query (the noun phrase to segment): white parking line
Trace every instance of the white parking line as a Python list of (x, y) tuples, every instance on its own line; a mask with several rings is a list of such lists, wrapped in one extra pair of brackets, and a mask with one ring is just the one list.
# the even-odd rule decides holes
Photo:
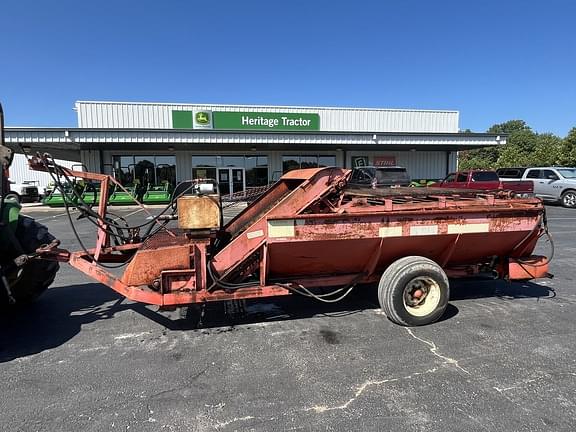
[(61, 214), (51, 215), (53, 216), (38, 219), (34, 219), (38, 222), (39, 222), (56, 218), (62, 216), (64, 216), (68, 213), (59, 213)]
[[(66, 212), (45, 217), (41, 218), (35, 218), (36, 221), (40, 222), (57, 218), (62, 216), (66, 216)], [(122, 217), (126, 218), (134, 215), (140, 212), (144, 211), (144, 209), (140, 208)], [(119, 220), (119, 218), (115, 218), (114, 220)], [(71, 214), (73, 212), (72, 208), (71, 210)]]
[[(126, 218), (134, 215), (140, 212), (146, 210), (142, 208), (139, 209), (134, 211), (126, 215), (125, 215), (121, 217)], [(114, 218), (115, 221), (119, 219), (120, 218)]]

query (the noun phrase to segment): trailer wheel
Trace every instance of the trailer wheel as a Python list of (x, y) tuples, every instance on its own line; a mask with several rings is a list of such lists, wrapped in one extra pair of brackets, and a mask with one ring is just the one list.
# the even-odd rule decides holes
[(380, 280), (378, 290), (379, 301), (383, 311), (391, 321), (404, 326), (417, 326), (429, 324), (436, 321), (443, 315), (448, 303), (449, 295), (449, 284), (447, 276), (440, 266), (430, 259), (419, 256), (409, 256), (397, 260), (386, 269)]
[[(38, 297), (51, 285), (54, 280), (59, 267), (58, 262), (38, 259), (32, 259), (25, 264), (17, 273), (8, 276), (11, 293), (15, 301), (16, 306), (30, 303)], [(51, 243), (55, 238), (50, 234), (45, 226), (38, 223), (31, 218), (24, 216), (19, 216), (18, 224), (15, 235), (25, 253), (32, 253), (40, 246)], [(6, 306), (10, 303), (7, 294), (4, 289), (0, 289), (0, 306)]]

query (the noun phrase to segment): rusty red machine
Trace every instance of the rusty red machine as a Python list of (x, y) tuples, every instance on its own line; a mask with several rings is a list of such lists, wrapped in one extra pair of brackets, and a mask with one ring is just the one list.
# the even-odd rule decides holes
[[(42, 250), (43, 258), (64, 261), (131, 300), (165, 307), (296, 294), (331, 302), (345, 297), (354, 287), (377, 282), (380, 304), (390, 321), (411, 326), (432, 323), (442, 316), (449, 300), (449, 278), (468, 277), (484, 273), (505, 279), (531, 279), (548, 276), (548, 258), (532, 255), (538, 239), (546, 233), (545, 212), (541, 200), (533, 198), (515, 198), (508, 192), (456, 191), (420, 188), (360, 190), (346, 188), (351, 170), (334, 167), (289, 171), (265, 193), (226, 224), (222, 222), (221, 206), (213, 188), (200, 185), (193, 194), (179, 196), (172, 215), (162, 214), (150, 223), (158, 226), (154, 234), (145, 236), (133, 230), (128, 240), (118, 242), (110, 228), (106, 200), (109, 184), (117, 181), (106, 175), (74, 171), (56, 166), (45, 155), (31, 159), (31, 168), (101, 183), (96, 247), (70, 253), (53, 245)], [(105, 266), (126, 264), (125, 272), (119, 277)], [(165, 221), (177, 219), (178, 227), (172, 227)]]

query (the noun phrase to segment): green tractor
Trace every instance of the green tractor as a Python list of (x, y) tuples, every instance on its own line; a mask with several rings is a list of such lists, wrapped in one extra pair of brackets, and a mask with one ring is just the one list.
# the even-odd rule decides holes
[(119, 167), (112, 167), (112, 176), (126, 186), (122, 188), (116, 185), (112, 185), (112, 192), (107, 203), (111, 205), (126, 205), (135, 204), (138, 202), (146, 204), (166, 204), (170, 203), (173, 189), (172, 184), (167, 178), (167, 172), (171, 165), (160, 164), (156, 167), (159, 183), (154, 184), (154, 166), (149, 166), (141, 163), (129, 165), (127, 172), (123, 173)]
[(8, 306), (21, 305), (31, 302), (44, 292), (53, 281), (59, 268), (59, 262), (37, 259), (37, 251), (40, 247), (56, 242), (55, 238), (48, 232), (47, 228), (28, 217), (20, 214), (21, 207), (18, 201), (12, 198), (9, 193), (8, 170), (13, 158), (13, 151), (4, 145), (4, 121), (2, 107), (0, 103), (0, 163), (1, 167), (0, 190), (0, 308)]
[(105, 165), (105, 167), (111, 167), (112, 177), (125, 186), (122, 188), (115, 184), (110, 185), (111, 191), (108, 201), (108, 205), (131, 205), (136, 204), (137, 197), (141, 188), (139, 180), (134, 177), (134, 164), (131, 164), (128, 168), (128, 173), (123, 173), (119, 166)]
[[(41, 203), (50, 207), (63, 207), (67, 204), (72, 205), (79, 202), (80, 198), (85, 204), (92, 205), (96, 205), (99, 201), (99, 184), (92, 182), (81, 180), (74, 180), (73, 182), (65, 183), (62, 190), (51, 186), (49, 191), (45, 196)], [(86, 170), (86, 167), (80, 164), (72, 165), (72, 169), (81, 168), (81, 170)]]
[(156, 166), (157, 173), (156, 184), (149, 183), (143, 197), (143, 203), (148, 204), (167, 204), (171, 201), (173, 189), (171, 181), (169, 179), (169, 175), (170, 165), (164, 164), (160, 164)]
[(418, 180), (414, 180), (410, 183), (409, 187), (428, 187), (433, 185), (438, 182), (438, 180), (424, 179), (420, 179)]

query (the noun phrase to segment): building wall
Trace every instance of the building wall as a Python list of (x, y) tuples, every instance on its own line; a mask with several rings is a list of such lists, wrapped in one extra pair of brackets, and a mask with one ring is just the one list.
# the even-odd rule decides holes
[(178, 182), (191, 179), (192, 177), (192, 155), (246, 155), (251, 156), (263, 155), (268, 156), (268, 171), (269, 181), (277, 179), (278, 173), (282, 173), (282, 155), (309, 155), (313, 154), (322, 155), (335, 155), (337, 165), (342, 166), (344, 161), (342, 152), (320, 151), (257, 151), (253, 152), (239, 151), (203, 151), (199, 150), (167, 152), (149, 151), (127, 151), (107, 150), (103, 152), (103, 164), (106, 166), (111, 166), (113, 161), (113, 156), (130, 155), (176, 155), (176, 178)]
[(437, 179), (444, 178), (448, 172), (456, 170), (456, 163), (455, 152), (433, 151), (380, 151), (376, 152), (372, 151), (349, 151), (346, 156), (347, 160), (346, 166), (351, 167), (353, 158), (359, 156), (368, 156), (370, 165), (375, 163), (375, 157), (382, 156), (394, 156), (398, 166), (405, 167), (410, 175), (414, 179)]
[(95, 172), (101, 172), (102, 165), (101, 156), (102, 151), (94, 149), (92, 150), (80, 150), (81, 157), (81, 161), (86, 171)]
[[(27, 159), (25, 155), (16, 153), (12, 164), (9, 171), (10, 173), (10, 181), (20, 184), (26, 181), (35, 181), (40, 193), (42, 193), (44, 188), (47, 186), (52, 179), (49, 173), (45, 172), (31, 170), (28, 165)], [(75, 168), (79, 169), (78, 162), (56, 159), (55, 160), (57, 164), (71, 169), (76, 164)]]
[[(423, 178), (432, 179), (437, 179), (445, 177), (447, 172), (456, 170), (456, 152), (428, 151), (307, 151), (290, 151), (286, 150), (274, 151), (257, 151), (253, 152), (239, 151), (192, 150), (168, 152), (137, 150), (126, 151), (114, 150), (106, 150), (102, 152), (104, 166), (112, 166), (112, 156), (129, 155), (176, 155), (176, 177), (178, 182), (192, 178), (192, 155), (268, 155), (268, 175), (270, 181), (277, 179), (282, 170), (282, 155), (335, 155), (337, 166), (345, 166), (350, 168), (353, 156), (368, 156), (370, 164), (374, 163), (374, 156), (394, 156), (398, 165), (406, 167), (412, 178), (417, 179)], [(92, 160), (87, 160), (88, 170), (94, 162), (93, 157)], [(83, 151), (84, 156), (89, 154)]]
[(198, 104), (171, 104), (76, 101), (79, 128), (131, 128), (154, 129), (172, 129), (172, 111), (198, 110), (244, 112), (312, 113), (320, 114), (320, 131), (378, 132), (455, 133), (459, 131), (459, 111), (393, 109), (298, 107)]

